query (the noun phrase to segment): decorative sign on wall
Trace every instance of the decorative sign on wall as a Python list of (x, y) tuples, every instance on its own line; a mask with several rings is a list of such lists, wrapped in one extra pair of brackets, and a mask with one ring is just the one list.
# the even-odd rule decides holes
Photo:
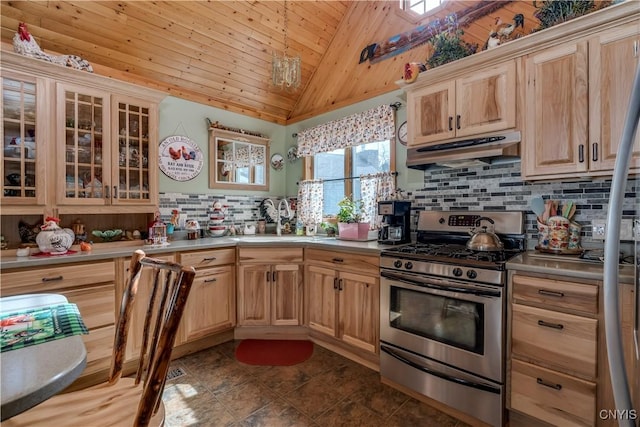
[(195, 141), (186, 136), (174, 135), (166, 138), (160, 143), (159, 152), (159, 166), (163, 173), (174, 180), (181, 181), (187, 181), (196, 177), (201, 171), (204, 161), (204, 157), (200, 148)]

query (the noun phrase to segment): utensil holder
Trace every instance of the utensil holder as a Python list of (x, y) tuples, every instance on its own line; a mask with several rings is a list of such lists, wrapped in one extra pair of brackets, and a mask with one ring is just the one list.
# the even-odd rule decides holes
[(569, 228), (570, 222), (567, 218), (560, 216), (552, 216), (547, 222), (549, 229), (549, 249), (558, 250), (564, 250), (568, 248), (569, 244)]

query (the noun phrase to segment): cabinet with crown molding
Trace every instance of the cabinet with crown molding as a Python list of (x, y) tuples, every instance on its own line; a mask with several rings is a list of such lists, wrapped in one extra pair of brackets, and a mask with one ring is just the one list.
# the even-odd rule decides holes
[[(165, 97), (162, 93), (94, 74), (65, 67), (3, 51), (2, 77), (3, 107), (14, 107), (13, 109), (3, 108), (3, 135), (2, 172), (5, 177), (2, 190), (3, 215), (25, 214), (24, 207), (32, 214), (72, 214), (139, 213), (153, 212), (157, 209), (158, 191), (158, 168), (154, 165), (158, 155), (157, 141), (158, 115), (157, 105)], [(5, 176), (19, 173), (23, 177), (14, 183)]]

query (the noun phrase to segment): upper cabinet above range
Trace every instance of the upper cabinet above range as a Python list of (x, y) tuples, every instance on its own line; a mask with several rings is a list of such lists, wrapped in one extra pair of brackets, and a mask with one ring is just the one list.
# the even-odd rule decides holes
[(158, 104), (165, 95), (161, 93), (93, 74), (10, 53), (3, 51), (2, 78), (3, 121), (2, 135), (4, 148), (1, 160), (3, 180), (2, 195), (3, 213), (21, 213), (26, 205), (31, 213), (104, 213), (107, 206), (109, 213), (134, 212), (154, 212), (157, 208), (158, 189), (157, 152)]
[(470, 137), (491, 132), (513, 129), (516, 125), (516, 66), (514, 60), (510, 60), (488, 68), (478, 69), (451, 80), (447, 80), (427, 85), (421, 84), (407, 88), (408, 146), (420, 146), (460, 137)]

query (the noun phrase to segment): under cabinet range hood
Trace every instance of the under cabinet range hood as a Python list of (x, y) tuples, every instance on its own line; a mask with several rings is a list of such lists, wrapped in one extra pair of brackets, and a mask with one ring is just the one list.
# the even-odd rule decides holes
[(522, 136), (518, 130), (507, 133), (477, 137), (469, 139), (462, 139), (412, 148), (407, 150), (407, 167), (415, 169), (425, 170), (435, 165), (447, 167), (465, 167), (489, 163), (494, 160), (499, 159), (503, 160), (519, 158), (519, 144)]

